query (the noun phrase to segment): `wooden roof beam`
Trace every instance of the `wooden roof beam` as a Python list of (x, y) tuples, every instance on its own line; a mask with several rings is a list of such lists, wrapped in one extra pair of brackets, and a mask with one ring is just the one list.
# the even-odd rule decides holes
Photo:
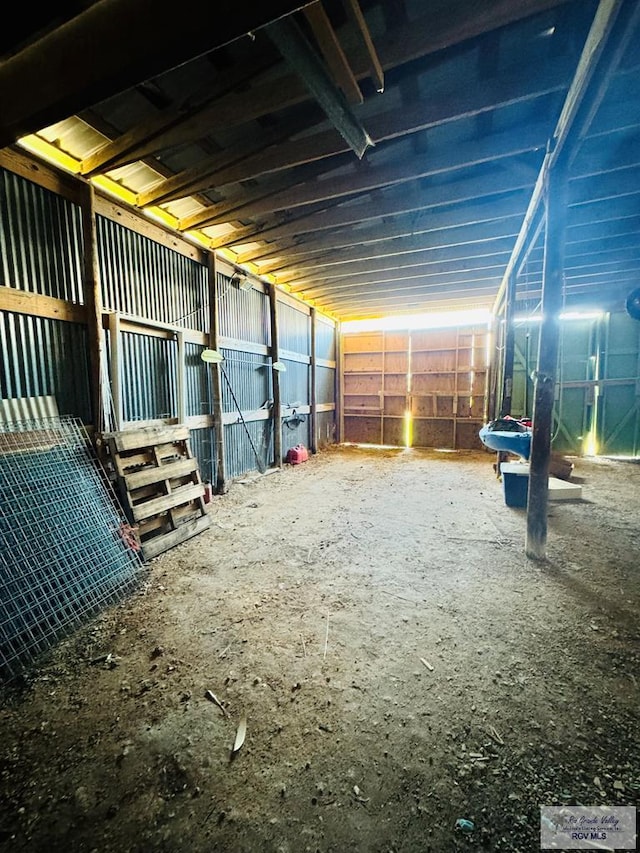
[(184, 0), (177, 15), (175, 3), (169, 0), (104, 0), (91, 5), (78, 15), (0, 64), (0, 148), (12, 144), (20, 137), (40, 130), (179, 65), (222, 46), (306, 5), (302, 0), (275, 0), (267, 4), (257, 4), (248, 0), (221, 0), (216, 7), (216, 25), (202, 25), (211, 17), (211, 4), (202, 0)]
[[(336, 257), (360, 251), (361, 247), (374, 246), (398, 239), (409, 239), (424, 240), (426, 235), (433, 234), (433, 239), (464, 242), (464, 237), (458, 229), (469, 228), (487, 229), (494, 223), (501, 235), (512, 230), (514, 217), (520, 222), (524, 192), (520, 190), (500, 199), (495, 199), (489, 204), (472, 204), (445, 211), (432, 211), (425, 205), (424, 210), (397, 213), (391, 218), (386, 216), (385, 221), (354, 230), (347, 228), (340, 228), (320, 236), (291, 238), (286, 248), (287, 257), (305, 263), (304, 258), (315, 252), (332, 252), (331, 257)], [(278, 262), (282, 249), (270, 243), (240, 254), (240, 263), (274, 258), (274, 266), (268, 271), (274, 271), (285, 266), (284, 262)]]
[(304, 9), (304, 15), (313, 32), (316, 40), (335, 83), (339, 87), (350, 104), (361, 104), (364, 100), (357, 81), (352, 71), (333, 27), (320, 0), (316, 0)]
[[(267, 196), (259, 201), (239, 206), (233, 210), (233, 219), (255, 218), (267, 214), (316, 203), (333, 201), (358, 193), (369, 192), (378, 188), (399, 184), (532, 151), (543, 150), (548, 134), (548, 126), (544, 124), (532, 124), (517, 130), (460, 144), (451, 149), (422, 158), (424, 164), (421, 168), (418, 160), (378, 167), (372, 165), (370, 169), (356, 171), (352, 174), (298, 185)], [(216, 224), (226, 221), (225, 217), (209, 207), (180, 221), (180, 230)]]
[(316, 213), (305, 215), (291, 221), (284, 221), (276, 225), (261, 225), (242, 228), (230, 235), (211, 241), (210, 248), (231, 247), (235, 244), (246, 243), (253, 239), (271, 239), (321, 231), (370, 221), (397, 214), (431, 210), (446, 205), (460, 203), (531, 188), (533, 182), (523, 180), (519, 175), (511, 176), (507, 172), (495, 175), (469, 178), (453, 182), (446, 187), (432, 187), (427, 198), (426, 193), (410, 187), (400, 195), (377, 200), (374, 206), (367, 200), (356, 205), (342, 206), (337, 205)]
[(371, 37), (370, 32), (363, 14), (359, 5), (358, 0), (344, 0), (347, 11), (357, 29), (364, 44), (369, 59), (370, 71), (377, 92), (381, 94), (384, 90), (384, 72)]
[[(570, 63), (563, 57), (547, 64), (536, 76), (520, 67), (494, 81), (485, 81), (478, 86), (467, 89), (456, 84), (450, 91), (423, 102), (405, 105), (400, 108), (369, 117), (367, 124), (368, 133), (376, 144), (432, 127), (524, 101), (531, 100), (568, 87), (570, 75)], [(300, 139), (280, 140), (270, 146), (253, 144), (254, 153), (247, 152), (249, 156), (233, 158), (233, 163), (219, 164), (219, 158), (211, 158), (198, 168), (186, 171), (162, 182), (139, 196), (138, 205), (158, 204), (184, 197), (194, 192), (246, 180), (345, 152), (348, 148), (334, 129)]]
[[(229, 94), (177, 125), (172, 114), (165, 132), (160, 126), (155, 126), (149, 131), (145, 123), (134, 127), (120, 137), (108, 143), (90, 157), (83, 166), (87, 174), (105, 171), (140, 160), (161, 150), (188, 143), (205, 135), (210, 127), (222, 124), (229, 128), (308, 100), (308, 92), (295, 75), (285, 75), (275, 86), (272, 80), (252, 87), (248, 92)], [(469, 8), (468, 0), (460, 0), (453, 7), (450, 3), (439, 15), (430, 14), (405, 26), (400, 26), (391, 31), (379, 46), (380, 61), (386, 70), (397, 67), (408, 61), (437, 52), (494, 29), (563, 4), (569, 0), (519, 0), (518, 4), (510, 0), (494, 0), (488, 8)], [(356, 78), (361, 79), (369, 74), (368, 62), (353, 68)]]

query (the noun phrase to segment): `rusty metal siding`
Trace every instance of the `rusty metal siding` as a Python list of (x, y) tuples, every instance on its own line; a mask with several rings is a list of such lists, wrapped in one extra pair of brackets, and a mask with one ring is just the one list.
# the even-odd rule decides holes
[(130, 380), (122, 384), (124, 421), (147, 420), (172, 418), (177, 416), (176, 387), (177, 345), (175, 340), (123, 332), (122, 337), (122, 375)]
[(218, 285), (219, 335), (258, 344), (270, 345), (270, 319), (268, 295), (256, 289), (243, 291), (231, 284), (231, 278), (218, 272)]
[(305, 355), (310, 355), (311, 332), (310, 325), (310, 315), (296, 309), (287, 303), (280, 302), (278, 306), (279, 334), (279, 348)]
[(0, 169), (0, 284), (29, 292), (66, 300), (78, 304), (83, 304), (83, 251), (81, 209), (60, 196), (5, 170)]
[(86, 329), (83, 325), (0, 311), (0, 396), (4, 398), (15, 398), (45, 396), (55, 396), (60, 415), (70, 415), (80, 418), (86, 423), (91, 423), (88, 356)]
[(334, 325), (329, 326), (325, 321), (316, 320), (316, 357), (320, 359), (336, 361), (336, 330)]
[(97, 249), (104, 308), (165, 323), (203, 331), (207, 330), (209, 321), (208, 272), (206, 266), (106, 218), (96, 216)]

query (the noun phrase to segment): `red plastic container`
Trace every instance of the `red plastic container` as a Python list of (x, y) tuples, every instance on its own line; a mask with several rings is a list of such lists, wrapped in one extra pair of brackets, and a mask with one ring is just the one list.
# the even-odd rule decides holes
[(308, 452), (305, 446), (301, 444), (299, 444), (288, 450), (286, 459), (287, 463), (294, 465), (299, 464), (308, 460)]

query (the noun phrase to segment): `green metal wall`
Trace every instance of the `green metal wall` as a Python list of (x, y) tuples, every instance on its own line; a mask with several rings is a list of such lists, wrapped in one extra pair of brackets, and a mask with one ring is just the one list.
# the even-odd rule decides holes
[[(640, 456), (640, 323), (624, 313), (612, 313), (592, 318), (562, 319), (553, 431), (553, 450), (572, 455), (615, 455)], [(533, 400), (533, 378), (537, 358), (539, 323), (532, 321), (520, 321), (516, 325), (512, 416), (532, 416)]]

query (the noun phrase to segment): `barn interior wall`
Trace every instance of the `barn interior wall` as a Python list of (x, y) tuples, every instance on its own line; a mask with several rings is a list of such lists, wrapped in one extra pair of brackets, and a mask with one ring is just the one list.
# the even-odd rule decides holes
[(488, 330), (484, 325), (408, 331), (351, 333), (342, 335), (344, 372), (344, 440), (355, 443), (458, 449), (482, 448), (478, 433), (483, 422), (488, 380)]
[[(217, 471), (216, 399), (211, 367), (199, 357), (211, 344), (211, 277), (207, 252), (165, 235), (155, 239), (154, 226), (127, 213), (120, 218), (116, 206), (105, 202), (94, 214), (99, 309), (104, 350), (98, 406), (91, 364), (90, 315), (85, 270), (82, 193), (69, 179), (57, 181), (53, 170), (34, 168), (34, 177), (0, 168), (0, 398), (18, 398), (54, 395), (61, 415), (72, 415), (99, 432), (158, 422), (187, 423), (204, 480), (216, 481)], [(224, 356), (220, 389), (226, 477), (234, 477), (272, 465), (274, 452), (273, 384), (270, 304), (267, 285), (256, 279), (251, 289), (244, 290), (232, 284), (233, 265), (218, 258), (215, 307), (219, 348)], [(313, 448), (335, 441), (336, 394), (335, 321), (311, 310), (304, 302), (277, 290), (280, 358), (285, 370), (279, 374), (282, 408), (282, 454), (300, 442)]]

